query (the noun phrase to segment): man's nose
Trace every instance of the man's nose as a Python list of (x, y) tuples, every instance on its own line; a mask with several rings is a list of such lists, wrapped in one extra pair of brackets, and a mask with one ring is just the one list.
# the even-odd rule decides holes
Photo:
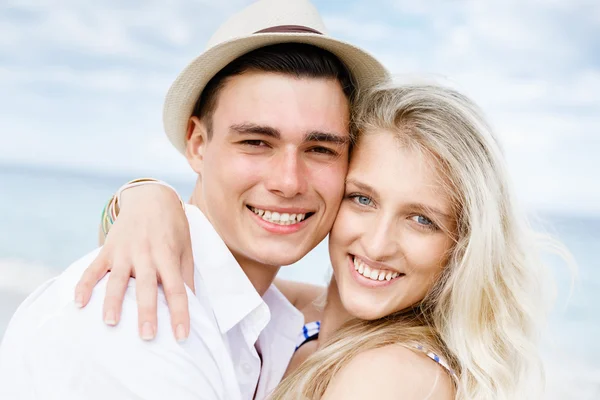
[(277, 155), (271, 166), (272, 170), (267, 172), (268, 179), (267, 182), (267, 189), (280, 196), (287, 198), (291, 198), (296, 196), (305, 192), (307, 188), (307, 172), (304, 159), (297, 154), (297, 150), (293, 149), (289, 149)]

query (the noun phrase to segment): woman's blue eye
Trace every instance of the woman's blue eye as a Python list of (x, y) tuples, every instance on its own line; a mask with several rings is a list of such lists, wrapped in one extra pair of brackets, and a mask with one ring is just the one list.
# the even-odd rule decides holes
[(359, 204), (364, 205), (369, 205), (371, 204), (371, 200), (370, 198), (365, 196), (360, 196), (360, 195), (356, 197), (356, 201), (357, 200)]
[(413, 219), (414, 221), (422, 225), (429, 226), (433, 225), (433, 222), (427, 218), (421, 215), (417, 215), (413, 217)]

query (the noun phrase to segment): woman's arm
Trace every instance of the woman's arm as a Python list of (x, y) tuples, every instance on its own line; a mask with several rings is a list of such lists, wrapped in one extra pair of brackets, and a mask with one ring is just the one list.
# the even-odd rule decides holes
[(99, 246), (103, 246), (105, 241), (105, 235), (102, 228), (102, 223), (99, 224), (98, 233), (98, 242)]
[(314, 303), (325, 295), (326, 288), (323, 286), (299, 282), (276, 278), (274, 282), (275, 285), (282, 293), (297, 309), (302, 310), (307, 306)]
[[(130, 277), (136, 277), (138, 309), (138, 319), (140, 336), (145, 339), (152, 339), (156, 332), (157, 284), (162, 283), (169, 306), (173, 330), (178, 340), (187, 337), (189, 332), (189, 315), (184, 282), (194, 291), (193, 270), (193, 261), (188, 222), (177, 195), (172, 189), (160, 185), (148, 184), (126, 189), (121, 195), (119, 215), (107, 236), (103, 248), (97, 257), (84, 273), (76, 289), (75, 301), (83, 307), (87, 304), (95, 285), (107, 272), (111, 271), (104, 302), (104, 319), (107, 324), (114, 325), (118, 323), (125, 291)], [(151, 329), (143, 329), (147, 321)]]

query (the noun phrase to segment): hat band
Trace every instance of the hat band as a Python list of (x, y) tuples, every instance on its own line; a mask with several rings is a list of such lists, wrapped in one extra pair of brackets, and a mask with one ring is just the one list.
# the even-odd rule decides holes
[(276, 26), (267, 28), (254, 32), (254, 34), (263, 33), (310, 33), (322, 35), (322, 33), (314, 29), (305, 26), (297, 25), (280, 25)]

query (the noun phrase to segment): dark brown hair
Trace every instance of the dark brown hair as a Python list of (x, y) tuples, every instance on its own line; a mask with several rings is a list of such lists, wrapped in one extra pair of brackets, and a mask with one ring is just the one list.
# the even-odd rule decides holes
[(212, 136), (212, 115), (216, 107), (219, 92), (225, 85), (227, 78), (242, 74), (248, 71), (255, 71), (268, 72), (292, 75), (296, 77), (335, 79), (339, 82), (344, 93), (352, 105), (355, 93), (355, 83), (348, 69), (335, 55), (321, 48), (307, 44), (293, 43), (284, 43), (263, 47), (240, 56), (222, 69), (210, 80), (196, 102), (192, 115), (205, 121), (209, 141)]

